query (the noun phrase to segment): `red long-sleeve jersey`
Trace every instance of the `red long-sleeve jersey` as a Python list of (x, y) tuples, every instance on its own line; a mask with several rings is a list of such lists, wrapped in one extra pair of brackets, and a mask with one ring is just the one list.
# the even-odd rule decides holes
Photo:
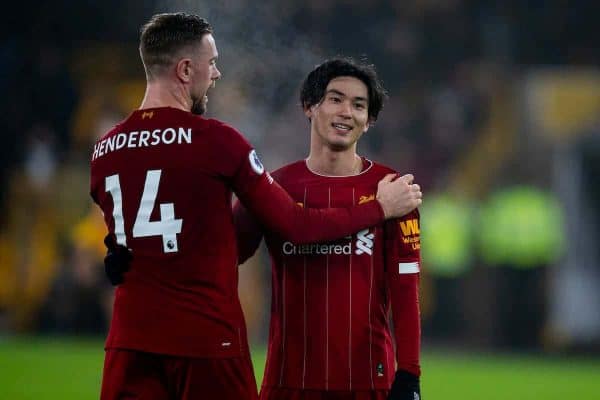
[(238, 356), (247, 352), (245, 326), (237, 290), (237, 249), (231, 207), (232, 190), (256, 216), (271, 229), (292, 240), (308, 241), (333, 239), (382, 221), (383, 215), (380, 205), (330, 210), (307, 210), (297, 205), (263, 168), (254, 150), (236, 130), (217, 120), (202, 118), (174, 108), (155, 108), (135, 111), (98, 141), (94, 147), (91, 163), (91, 196), (102, 209), (108, 230), (115, 234), (118, 242), (132, 249), (133, 259), (124, 281), (117, 289), (113, 316), (106, 347), (128, 349), (181, 356), (218, 357)]
[[(419, 375), (420, 325), (418, 293), (420, 259), (419, 216), (417, 209), (400, 219), (378, 224), (333, 242), (301, 245), (288, 240), (256, 223), (242, 205), (236, 204), (234, 214), (240, 250), (240, 262), (255, 252), (263, 231), (272, 260), (272, 302), (268, 352), (263, 386), (323, 390), (358, 390), (389, 389), (396, 367)], [(273, 173), (273, 177), (304, 207), (336, 207), (370, 203), (374, 200), (378, 181), (393, 170), (363, 158), (364, 170), (359, 175), (344, 177), (324, 177), (311, 172), (304, 161), (293, 163)], [(390, 307), (394, 326), (395, 354), (389, 322)]]

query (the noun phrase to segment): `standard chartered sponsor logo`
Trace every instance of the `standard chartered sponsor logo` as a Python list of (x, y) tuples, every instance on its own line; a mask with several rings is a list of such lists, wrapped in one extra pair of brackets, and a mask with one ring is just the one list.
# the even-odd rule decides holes
[[(347, 243), (327, 244), (312, 244), (296, 245), (288, 241), (284, 242), (282, 246), (282, 251), (284, 255), (348, 255), (352, 254), (352, 245), (353, 241), (351, 238)], [(356, 247), (355, 254), (360, 255), (365, 254), (372, 255), (372, 253), (374, 234), (370, 233), (368, 229), (358, 232), (355, 244)]]
[(374, 237), (374, 233), (369, 233), (368, 229), (357, 232), (357, 237), (356, 246), (357, 248), (355, 252), (358, 255), (365, 253), (372, 256), (373, 241)]
[(311, 254), (324, 255), (337, 254), (339, 255), (344, 254), (348, 255), (351, 254), (351, 242), (344, 244), (315, 244), (295, 245), (290, 242), (284, 242), (282, 248), (284, 255), (313, 255)]

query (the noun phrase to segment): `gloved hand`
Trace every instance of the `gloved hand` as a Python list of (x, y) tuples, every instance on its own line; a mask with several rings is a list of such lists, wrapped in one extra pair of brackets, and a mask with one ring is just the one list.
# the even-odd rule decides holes
[(131, 250), (124, 246), (119, 244), (117, 244), (115, 235), (109, 233), (104, 239), (104, 243), (107, 249), (107, 253), (104, 259), (105, 273), (112, 285), (115, 286), (121, 284), (124, 280), (124, 275), (129, 269), (131, 260), (133, 256)]
[(421, 400), (420, 393), (420, 386), (419, 377), (403, 370), (398, 370), (395, 375), (395, 378), (388, 396), (388, 400)]

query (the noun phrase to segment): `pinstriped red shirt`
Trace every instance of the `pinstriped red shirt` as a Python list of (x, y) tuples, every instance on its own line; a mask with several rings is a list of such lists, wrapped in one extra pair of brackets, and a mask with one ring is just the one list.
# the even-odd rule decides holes
[(91, 159), (90, 194), (103, 211), (108, 230), (116, 236), (118, 242), (132, 249), (133, 258), (123, 284), (117, 288), (112, 320), (106, 347), (192, 357), (235, 357), (247, 353), (246, 330), (237, 290), (237, 254), (231, 204), (233, 192), (270, 228), (293, 240), (307, 242), (334, 238), (383, 220), (383, 213), (379, 205), (331, 210), (309, 210), (299, 207), (264, 169), (251, 145), (233, 128), (217, 120), (202, 118), (181, 110), (166, 107), (135, 111), (95, 143)]
[[(389, 389), (397, 366), (419, 375), (419, 346), (420, 332), (418, 294), (420, 251), (418, 210), (402, 218), (372, 227), (332, 242), (298, 245), (267, 231), (264, 236), (272, 259), (272, 306), (267, 360), (263, 386), (326, 390), (356, 390)], [(366, 203), (374, 200), (378, 181), (393, 170), (363, 158), (363, 172), (355, 176), (341, 177), (325, 177), (311, 172), (303, 160), (274, 171), (273, 176), (295, 200), (305, 207), (338, 207)], [(234, 211), (241, 257), (245, 258), (254, 251), (258, 238), (247, 213), (238, 205)], [(390, 309), (393, 317), (394, 334), (388, 324)]]

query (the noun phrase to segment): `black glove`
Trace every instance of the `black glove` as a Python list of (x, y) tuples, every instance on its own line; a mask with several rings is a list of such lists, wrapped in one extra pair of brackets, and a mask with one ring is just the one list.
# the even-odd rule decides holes
[(420, 393), (420, 386), (419, 377), (403, 370), (398, 370), (395, 375), (395, 378), (388, 396), (388, 400), (421, 400)]
[(115, 235), (109, 233), (104, 239), (104, 243), (107, 248), (107, 253), (104, 259), (105, 272), (111, 284), (114, 286), (121, 284), (124, 280), (124, 275), (129, 269), (132, 256), (131, 250), (124, 246), (119, 244), (117, 244)]

